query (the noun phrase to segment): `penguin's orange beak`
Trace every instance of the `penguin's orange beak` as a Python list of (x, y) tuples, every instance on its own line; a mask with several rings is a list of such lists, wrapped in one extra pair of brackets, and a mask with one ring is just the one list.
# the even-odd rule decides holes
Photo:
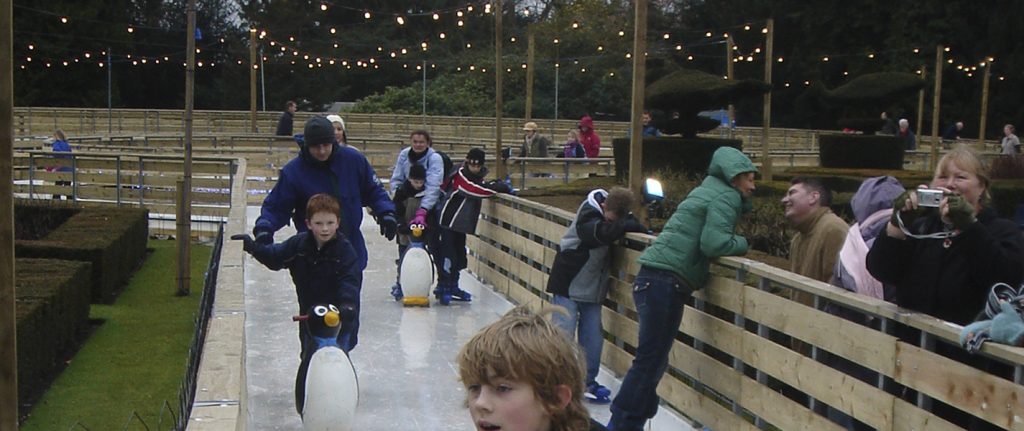
[(340, 321), (340, 315), (335, 312), (328, 312), (324, 317), (325, 324), (329, 327), (335, 327), (339, 325)]

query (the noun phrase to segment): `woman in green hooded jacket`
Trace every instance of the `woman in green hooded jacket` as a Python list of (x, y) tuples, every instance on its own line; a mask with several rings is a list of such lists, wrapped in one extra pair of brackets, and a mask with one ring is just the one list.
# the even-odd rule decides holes
[(721, 147), (713, 154), (706, 178), (680, 204), (659, 235), (637, 260), (641, 265), (633, 285), (633, 296), (639, 320), (639, 341), (633, 362), (611, 407), (612, 416), (608, 429), (616, 431), (641, 430), (645, 422), (656, 414), (659, 400), (655, 389), (668, 366), (668, 357), (682, 318), (683, 308), (694, 291), (703, 287), (708, 277), (710, 259), (724, 256), (745, 254), (748, 247), (747, 239), (734, 233), (736, 223), (742, 214), (751, 209), (750, 199), (754, 190), (756, 169), (748, 157), (733, 147)]

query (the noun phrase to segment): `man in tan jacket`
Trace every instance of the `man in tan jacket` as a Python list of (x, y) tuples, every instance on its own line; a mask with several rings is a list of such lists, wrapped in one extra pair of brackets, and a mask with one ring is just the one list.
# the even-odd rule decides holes
[[(817, 178), (795, 177), (791, 182), (791, 186), (781, 201), (787, 221), (797, 232), (790, 245), (790, 271), (827, 283), (831, 279), (840, 250), (844, 242), (849, 228), (846, 222), (832, 212), (830, 208), (833, 193)], [(812, 295), (802, 292), (794, 292), (792, 299), (809, 306), (813, 305)]]

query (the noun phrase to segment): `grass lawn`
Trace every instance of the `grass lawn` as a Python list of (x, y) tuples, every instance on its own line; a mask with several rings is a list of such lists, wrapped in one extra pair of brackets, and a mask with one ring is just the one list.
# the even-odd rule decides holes
[[(138, 414), (150, 429), (169, 429), (173, 422), (164, 406), (165, 400), (177, 411), (178, 389), (183, 377), (203, 283), (212, 248), (193, 244), (191, 267), (191, 296), (175, 297), (176, 250), (174, 241), (150, 240), (147, 246), (153, 250), (113, 305), (90, 305), (90, 319), (102, 321), (62, 373), (34, 407), (20, 429), (24, 431), (47, 430), (68, 430), (78, 422), (89, 430), (146, 429), (133, 414)], [(124, 428), (130, 417), (133, 425)], [(156, 427), (162, 412), (162, 425)]]

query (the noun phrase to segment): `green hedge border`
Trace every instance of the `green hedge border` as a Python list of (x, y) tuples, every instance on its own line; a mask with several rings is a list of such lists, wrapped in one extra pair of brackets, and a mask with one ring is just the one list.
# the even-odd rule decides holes
[(50, 258), (92, 262), (92, 301), (96, 303), (112, 303), (121, 287), (145, 256), (148, 236), (148, 210), (132, 208), (103, 209), (95, 208), (85, 208), (40, 240), (24, 240), (15, 242), (15, 256), (30, 258)]
[(92, 264), (88, 262), (50, 259), (16, 258), (15, 286), (18, 380), (19, 400), (28, 401), (37, 399), (45, 390), (55, 375), (62, 367), (61, 361), (72, 354), (80, 345), (79, 341), (88, 326)]

